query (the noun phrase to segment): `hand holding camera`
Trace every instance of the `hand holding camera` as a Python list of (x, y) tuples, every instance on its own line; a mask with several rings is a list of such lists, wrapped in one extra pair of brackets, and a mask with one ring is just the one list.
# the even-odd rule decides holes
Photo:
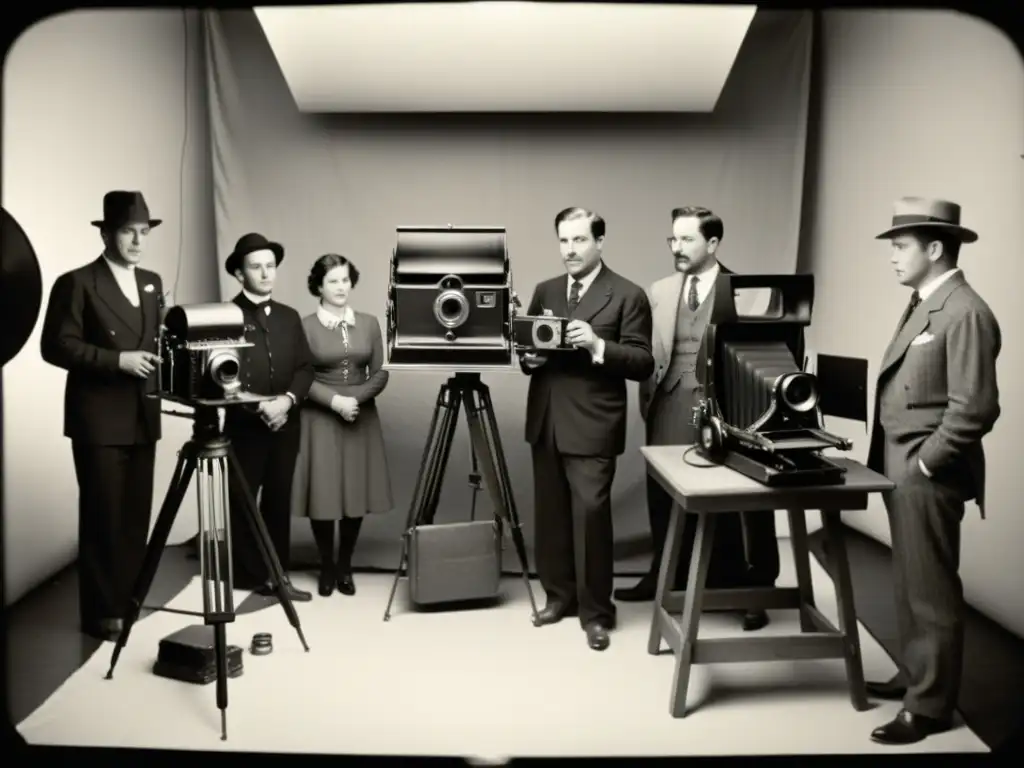
[(527, 367), (531, 369), (535, 369), (546, 363), (547, 357), (536, 353), (528, 352), (521, 355), (521, 362)]
[(137, 351), (121, 352), (119, 355), (118, 365), (120, 370), (129, 375), (139, 378), (145, 379), (154, 371), (159, 360), (158, 355), (146, 351), (136, 350)]
[(338, 395), (332, 398), (331, 407), (337, 413), (346, 421), (351, 422), (358, 416), (359, 410), (358, 401), (352, 397)]
[(575, 347), (583, 349), (589, 352), (593, 352), (597, 341), (597, 337), (592, 328), (588, 323), (580, 320), (571, 320), (566, 327), (566, 341)]

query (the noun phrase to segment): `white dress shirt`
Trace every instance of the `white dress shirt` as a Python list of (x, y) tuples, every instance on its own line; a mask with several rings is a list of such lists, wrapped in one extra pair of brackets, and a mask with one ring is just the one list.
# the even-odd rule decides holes
[[(603, 262), (598, 262), (597, 266), (589, 273), (584, 277), (577, 279), (571, 275), (567, 275), (566, 297), (568, 302), (570, 299), (573, 284), (578, 281), (580, 285), (578, 297), (580, 301), (603, 268)], [(598, 337), (595, 341), (594, 349), (591, 352), (592, 362), (597, 365), (603, 364), (604, 360), (605, 341)]]
[(104, 253), (103, 258), (111, 271), (119, 288), (133, 307), (139, 307), (141, 302), (135, 274), (135, 265), (129, 265), (117, 263), (111, 259)]
[[(269, 295), (263, 296), (257, 295), (243, 288), (242, 293), (252, 302), (257, 305), (268, 303), (273, 298)], [(269, 315), (272, 308), (268, 305), (264, 309), (265, 314)]]
[(720, 271), (720, 266), (716, 261), (712, 266), (701, 273), (695, 275), (693, 274), (686, 275), (684, 279), (683, 290), (684, 301), (688, 301), (690, 287), (694, 278), (697, 278), (697, 295), (699, 303), (702, 304), (710, 294), (714, 287), (715, 282)]
[[(955, 274), (960, 271), (959, 268), (953, 268), (940, 275), (917, 289), (917, 293), (922, 303), (931, 295), (945, 282)], [(918, 465), (921, 471), (926, 477), (931, 478), (933, 474), (919, 458)]]

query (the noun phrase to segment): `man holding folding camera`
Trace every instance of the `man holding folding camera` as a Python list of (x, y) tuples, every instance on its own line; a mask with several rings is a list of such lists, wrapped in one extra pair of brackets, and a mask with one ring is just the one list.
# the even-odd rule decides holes
[(536, 562), (540, 580), (547, 594), (547, 603), (539, 616), (541, 624), (553, 624), (570, 615), (579, 615), (590, 648), (603, 651), (609, 644), (608, 632), (616, 625), (616, 611), (612, 598), (614, 557), (610, 495), (618, 456), (625, 451), (626, 421), (626, 380), (643, 381), (655, 367), (651, 351), (651, 309), (643, 289), (612, 271), (601, 261), (606, 222), (596, 214), (578, 207), (560, 211), (554, 222), (566, 275), (553, 278), (536, 286), (527, 314), (569, 318), (565, 337), (574, 349), (551, 351), (543, 355), (528, 353), (521, 356), (521, 367), (531, 378), (527, 400), (526, 439), (532, 446), (535, 492)]
[(908, 197), (897, 201), (890, 228), (876, 237), (891, 241), (891, 261), (900, 283), (915, 290), (879, 367), (868, 467), (892, 479), (896, 489), (883, 495), (890, 522), (900, 649), (897, 677), (885, 683), (868, 683), (869, 695), (903, 701), (903, 708), (894, 720), (872, 731), (872, 740), (887, 744), (910, 744), (950, 728), (959, 690), (963, 655), (965, 606), (959, 572), (960, 528), (967, 501), (975, 498), (984, 517), (985, 461), (981, 439), (991, 431), (1000, 414), (995, 362), (1001, 350), (1001, 329), (991, 309), (967, 282), (957, 264), (961, 245), (977, 241), (977, 234), (960, 225), (960, 206), (947, 201)]
[[(241, 283), (241, 291), (233, 301), (244, 311), (246, 340), (255, 345), (243, 351), (243, 389), (257, 395), (274, 395), (274, 399), (261, 402), (257, 408), (234, 406), (226, 409), (225, 428), (254, 499), (262, 491), (258, 506), (283, 569), (287, 572), (290, 553), (291, 491), (300, 438), (296, 406), (306, 398), (314, 377), (312, 355), (297, 310), (271, 299), (277, 268), (285, 256), (283, 247), (254, 232), (241, 237), (225, 263), (225, 269)], [(267, 595), (273, 594), (258, 544), (242, 512), (242, 491), (233, 481), (230, 486), (234, 587)], [(296, 589), (289, 581), (284, 585), (291, 600), (311, 601), (311, 592)]]

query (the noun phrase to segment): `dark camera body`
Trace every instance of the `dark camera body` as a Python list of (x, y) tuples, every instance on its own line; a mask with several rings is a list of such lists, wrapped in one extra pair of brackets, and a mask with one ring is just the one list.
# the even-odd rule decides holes
[(175, 306), (168, 310), (163, 324), (158, 353), (160, 357), (158, 383), (160, 396), (170, 400), (190, 403), (216, 401), (230, 401), (240, 397), (242, 388), (242, 364), (241, 349), (253, 345), (245, 340), (244, 316), (240, 307), (232, 303), (216, 303)]
[(504, 229), (492, 227), (402, 227), (397, 230), (397, 243), (392, 256), (387, 312), (387, 363), (391, 366), (439, 366), (475, 369), (512, 365), (511, 331), (514, 299)]
[(516, 353), (547, 352), (561, 350), (574, 349), (566, 340), (567, 328), (570, 319), (560, 317), (519, 315), (513, 319), (513, 335)]

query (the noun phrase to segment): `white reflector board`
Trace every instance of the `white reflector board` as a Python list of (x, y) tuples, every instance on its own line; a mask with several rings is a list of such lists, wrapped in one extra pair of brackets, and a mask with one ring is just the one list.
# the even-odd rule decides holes
[(451, 2), (447, 3), (386, 3), (298, 7), (258, 7), (254, 10), (299, 109), (306, 112), (712, 112), (756, 11), (756, 5), (681, 5), (634, 3), (525, 2)]

